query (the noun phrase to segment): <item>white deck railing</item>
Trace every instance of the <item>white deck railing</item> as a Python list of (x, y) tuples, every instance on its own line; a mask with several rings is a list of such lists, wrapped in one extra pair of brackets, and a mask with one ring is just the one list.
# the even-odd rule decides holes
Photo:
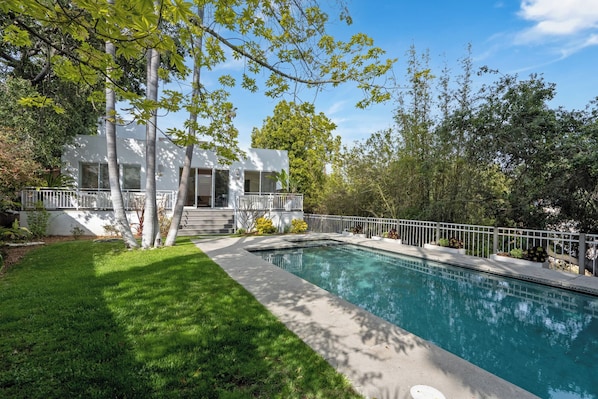
[(254, 209), (257, 210), (275, 210), (298, 211), (303, 211), (303, 194), (289, 193), (246, 193), (236, 198), (236, 208), (242, 210)]
[(442, 238), (453, 238), (462, 241), (468, 255), (486, 258), (495, 253), (508, 252), (516, 247), (525, 249), (534, 246), (541, 246), (547, 250), (550, 255), (562, 265), (561, 270), (572, 272), (579, 264), (578, 273), (584, 273), (584, 265), (589, 266), (595, 276), (598, 276), (598, 234), (586, 234), (580, 233), (524, 229), (411, 220), (328, 215), (305, 214), (304, 219), (312, 232), (337, 233), (351, 230), (359, 226), (361, 232), (368, 237), (379, 236), (393, 228), (398, 232), (403, 244), (423, 247), (427, 243), (433, 243)]
[[(67, 188), (29, 188), (21, 191), (21, 206), (23, 210), (32, 210), (41, 203), (46, 210), (69, 209), (81, 210), (85, 209), (96, 210), (113, 210), (110, 190), (75, 189)], [(303, 211), (303, 194), (277, 193), (248, 193), (237, 197), (236, 206), (242, 209), (250, 208), (269, 211), (276, 210)], [(123, 199), (126, 209), (130, 210), (142, 207), (145, 196), (144, 192), (140, 190), (123, 190)], [(168, 210), (172, 209), (176, 199), (176, 191), (157, 190), (158, 204)]]
[[(46, 210), (68, 209), (83, 210), (81, 209), (102, 210), (109, 210), (113, 209), (112, 205), (111, 194), (109, 190), (95, 190), (60, 188), (38, 188), (34, 189), (26, 189), (21, 192), (21, 206), (23, 210), (30, 210), (35, 209), (41, 202)], [(143, 207), (143, 203), (145, 196), (144, 192), (137, 190), (123, 190), (123, 198), (125, 209), (131, 210)], [(172, 191), (164, 191), (158, 190), (157, 193), (158, 204), (166, 209), (172, 209), (176, 193)]]

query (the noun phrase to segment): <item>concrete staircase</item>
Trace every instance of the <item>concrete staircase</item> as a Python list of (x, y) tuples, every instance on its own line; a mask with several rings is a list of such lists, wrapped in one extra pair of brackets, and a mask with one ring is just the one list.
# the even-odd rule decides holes
[(181, 220), (181, 224), (179, 228), (179, 236), (188, 236), (204, 234), (232, 234), (234, 231), (234, 210), (230, 209), (213, 209), (200, 208), (196, 209), (185, 209)]

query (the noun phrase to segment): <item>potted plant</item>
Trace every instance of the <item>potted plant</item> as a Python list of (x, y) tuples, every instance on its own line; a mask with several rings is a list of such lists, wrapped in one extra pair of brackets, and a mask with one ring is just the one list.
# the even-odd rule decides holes
[(547, 267), (548, 254), (545, 248), (541, 246), (532, 246), (525, 251), (521, 248), (514, 248), (507, 252), (501, 252), (491, 255), (490, 259), (501, 262), (509, 263), (524, 266)]
[(363, 233), (363, 228), (361, 225), (357, 225), (353, 227), (351, 231), (352, 235), (362, 238), (365, 238), (366, 236), (364, 232)]
[(441, 238), (435, 243), (424, 244), (424, 249), (431, 249), (439, 251), (453, 253), (462, 254), (466, 254), (466, 250), (465, 250), (463, 241), (455, 237), (449, 238)]
[(396, 229), (394, 228), (393, 228), (383, 234), (383, 241), (396, 243), (400, 244), (402, 243), (399, 235)]

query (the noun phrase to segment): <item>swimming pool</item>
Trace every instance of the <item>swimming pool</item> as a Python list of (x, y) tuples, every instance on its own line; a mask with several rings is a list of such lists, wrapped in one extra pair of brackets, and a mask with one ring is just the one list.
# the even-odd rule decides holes
[(448, 265), (348, 245), (284, 249), (255, 252), (265, 259), (320, 287), (473, 363), (543, 398), (560, 399), (585, 399), (598, 397), (596, 370), (598, 363), (598, 298), (540, 285), (486, 274)]

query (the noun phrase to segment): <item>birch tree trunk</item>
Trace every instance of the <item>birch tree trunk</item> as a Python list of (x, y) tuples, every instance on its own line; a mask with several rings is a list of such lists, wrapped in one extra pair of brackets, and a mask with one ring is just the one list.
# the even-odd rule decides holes
[[(147, 121), (146, 128), (146, 176), (144, 218), (145, 221), (142, 236), (142, 248), (146, 249), (151, 247), (160, 245), (160, 230), (158, 225), (156, 183), (156, 153), (157, 131), (157, 109), (153, 109), (151, 114), (151, 118)], [(147, 87), (146, 96), (149, 101), (157, 102), (158, 96), (158, 71), (160, 59), (160, 53), (155, 49), (148, 50), (147, 71)]]
[[(119, 181), (119, 170), (117, 154), (116, 133), (115, 116), (116, 118), (115, 105), (115, 93), (112, 87), (111, 76), (111, 67), (108, 67), (106, 74), (106, 86), (105, 90), (106, 98), (106, 118), (105, 122), (107, 151), (107, 158), (111, 196), (117, 227), (123, 238), (125, 245), (129, 248), (138, 248), (138, 244), (132, 232), (124, 207), (124, 203)], [(106, 41), (106, 52), (113, 60), (115, 57), (115, 48), (112, 42)], [(114, 0), (109, 0), (108, 3), (112, 5)]]
[[(174, 246), (182, 217), (184, 205), (186, 201), (187, 190), (194, 147), (193, 140), (196, 132), (193, 127), (197, 121), (198, 116), (195, 111), (191, 111), (189, 117), (191, 123), (189, 128), (190, 144), (187, 145), (186, 149), (184, 162), (179, 184), (176, 203), (174, 207), (172, 219), (166, 239), (165, 246)], [(200, 57), (202, 46), (202, 36), (197, 36), (196, 41), (192, 86), (193, 87), (192, 98), (197, 98), (200, 94), (200, 79), (201, 61)], [(198, 14), (199, 22), (203, 24), (204, 12), (203, 7), (198, 7)]]

